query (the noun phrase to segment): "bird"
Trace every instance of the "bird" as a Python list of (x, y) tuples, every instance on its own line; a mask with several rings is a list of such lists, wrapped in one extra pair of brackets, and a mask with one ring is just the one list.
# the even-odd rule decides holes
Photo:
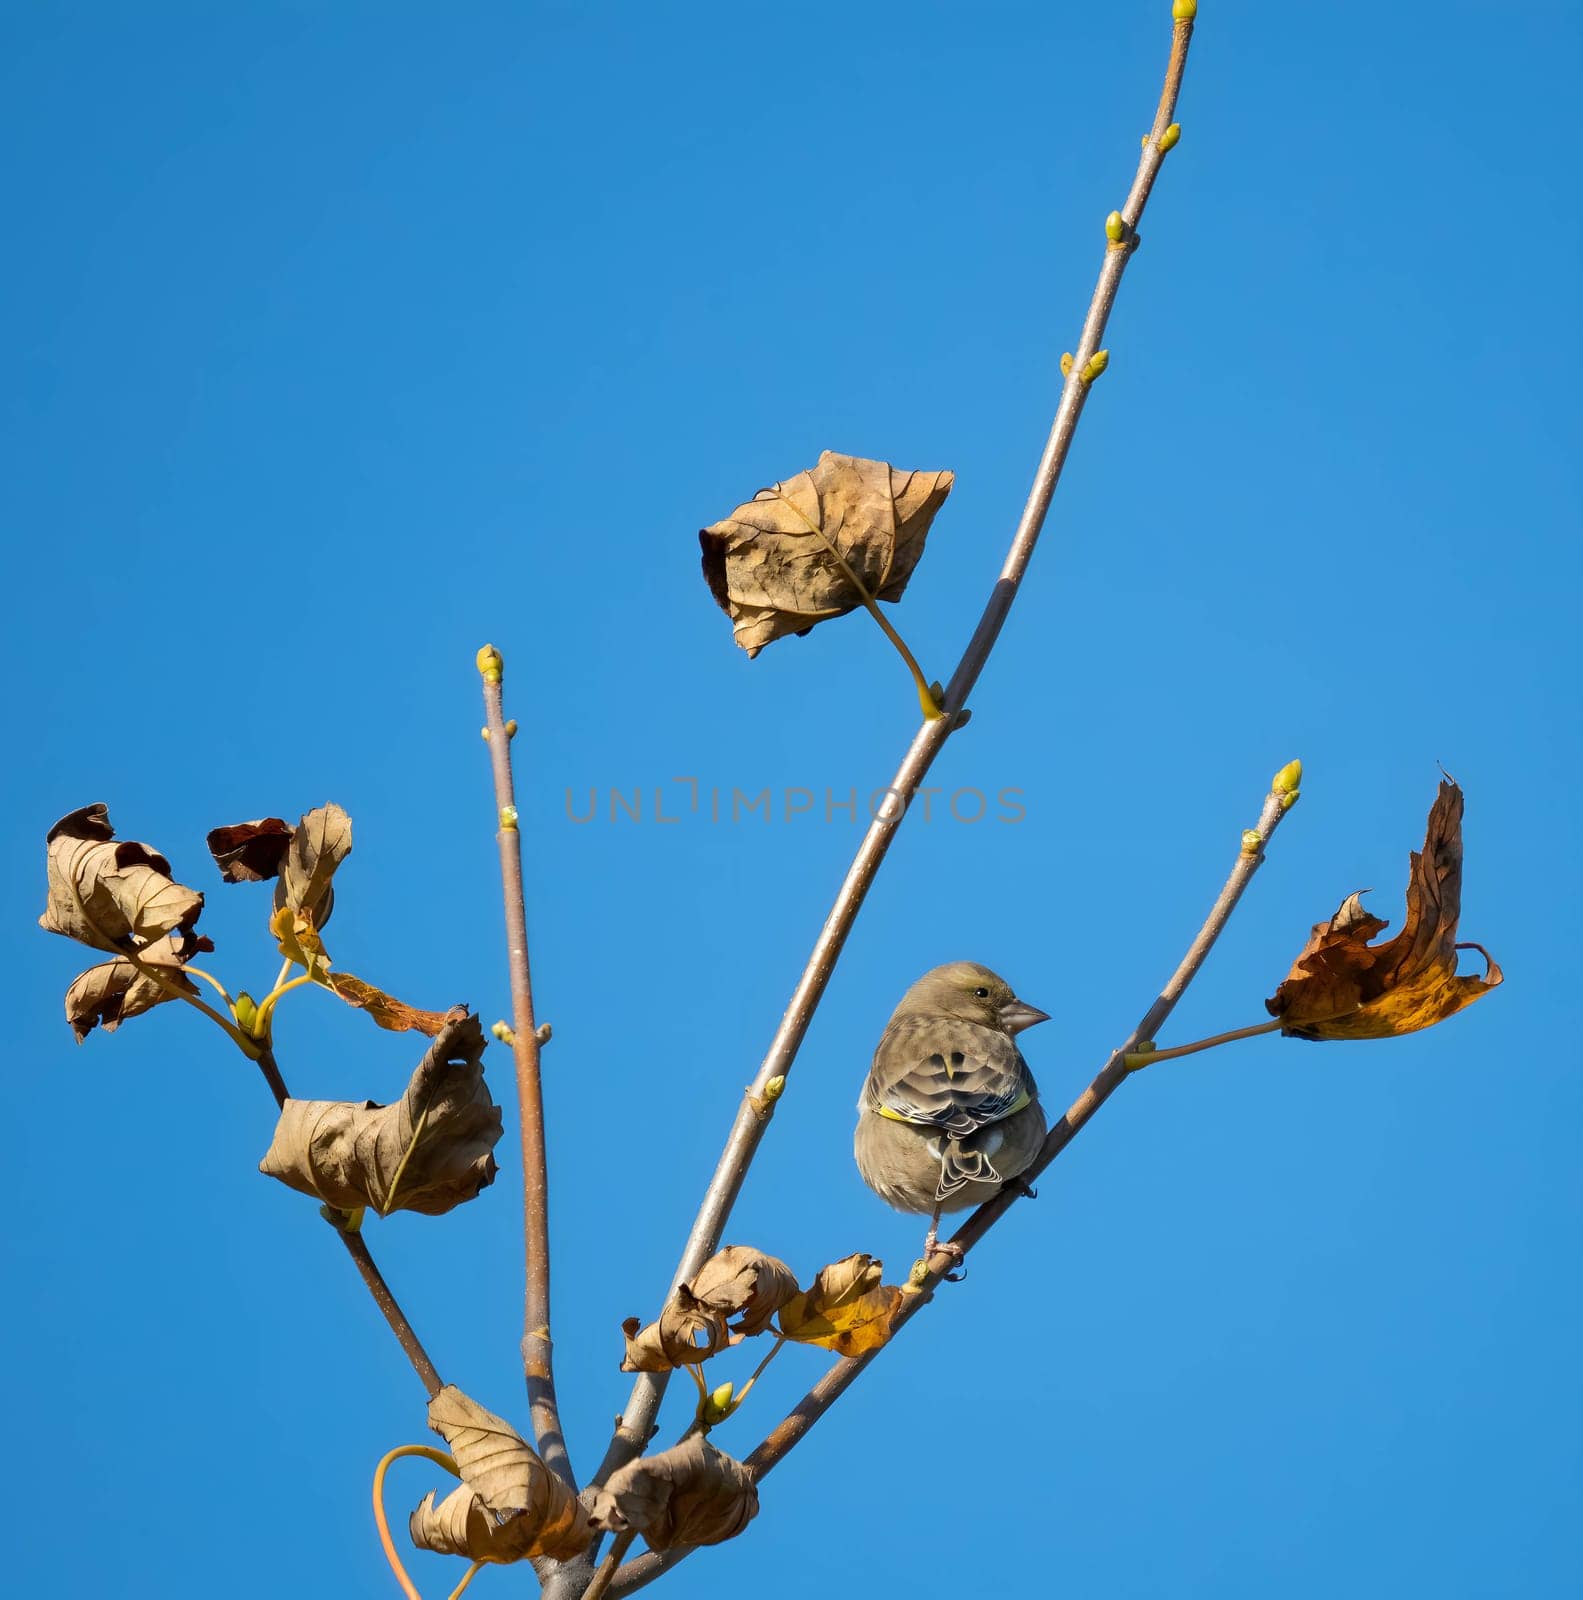
[(863, 1181), (894, 1209), (930, 1216), (923, 1259), (944, 1248), (960, 1258), (961, 1248), (938, 1244), (939, 1216), (982, 1204), (1031, 1165), (1045, 1137), (1046, 1121), (1035, 1081), (1013, 1037), (1050, 1017), (1017, 997), (1008, 983), (984, 965), (961, 961), (935, 967), (912, 984), (891, 1016), (876, 1049), (859, 1101), (853, 1152)]

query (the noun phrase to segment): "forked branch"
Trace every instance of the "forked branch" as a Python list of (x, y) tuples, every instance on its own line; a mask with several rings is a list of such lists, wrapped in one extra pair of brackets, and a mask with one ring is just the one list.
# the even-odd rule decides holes
[[(1036, 1178), (1061, 1154), (1132, 1071), (1124, 1058), (1143, 1040), (1154, 1037), (1194, 979), (1264, 858), (1263, 850), (1295, 798), (1296, 788), (1273, 788), (1216, 901), (1171, 978), (1121, 1046), (1115, 1050), (1097, 1076), (1050, 1131), (1036, 1159), (1022, 1176), (1025, 1184)], [(772, 1470), (880, 1354), (888, 1344), (857, 1358), (840, 1358), (754, 1450), (743, 1461), (758, 1480)], [(965, 1256), (1020, 1198), (1024, 1189), (1007, 1187), (972, 1213), (950, 1240), (951, 1251), (938, 1251), (924, 1273), (916, 1275), (892, 1324), (892, 1336), (927, 1304), (957, 1251)], [(691, 1552), (683, 1547), (660, 1554), (648, 1552), (620, 1569), (609, 1587), (611, 1597), (625, 1596), (646, 1585)]]

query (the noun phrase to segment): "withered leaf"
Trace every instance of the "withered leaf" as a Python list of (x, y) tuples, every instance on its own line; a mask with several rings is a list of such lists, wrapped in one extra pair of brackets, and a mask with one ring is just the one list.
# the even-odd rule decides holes
[(696, 1434), (658, 1455), (639, 1458), (618, 1469), (593, 1497), (591, 1520), (596, 1527), (612, 1532), (638, 1530), (654, 1550), (663, 1551), (675, 1546), (718, 1544), (739, 1534), (758, 1512), (758, 1495), (753, 1476), (743, 1464), (719, 1451), (700, 1434)]
[(275, 894), (275, 907), (305, 912), (319, 930), (327, 925), (334, 903), (331, 878), (352, 849), (351, 817), (339, 806), (332, 803), (307, 812), (292, 831), (287, 850), (278, 867), (279, 877)]
[(450, 1014), (422, 1010), (411, 1006), (352, 974), (331, 970), (330, 960), (310, 913), (281, 906), (273, 915), (270, 925), (282, 954), (304, 968), (309, 975), (353, 1006), (366, 1012), (377, 1025), (390, 1031), (414, 1031), (431, 1036), (439, 1034)]
[(207, 846), (225, 881), (231, 883), (263, 881), (277, 877), (293, 837), (294, 829), (280, 817), (268, 817), (212, 829), (206, 837)]
[(759, 1334), (777, 1310), (800, 1292), (797, 1280), (789, 1267), (777, 1258), (743, 1245), (727, 1245), (710, 1258), (687, 1286), (699, 1305), (723, 1320), (738, 1317), (731, 1330), (746, 1337)]
[[(88, 968), (69, 986), (65, 996), (65, 1014), (79, 1044), (96, 1025), (102, 1025), (106, 1033), (115, 1031), (122, 1022), (177, 997), (125, 957)], [(214, 948), (207, 938), (172, 934), (139, 948), (136, 953), (142, 967), (156, 970), (166, 983), (187, 994), (198, 994), (197, 988), (182, 971), (182, 964), (196, 953)]]
[(410, 1534), (418, 1547), (497, 1564), (539, 1556), (565, 1561), (585, 1548), (593, 1530), (581, 1503), (509, 1424), (487, 1411), (453, 1386), (447, 1385), (429, 1402), (429, 1425), (446, 1439), (464, 1483), (436, 1506), (434, 1493), (428, 1494), (409, 1519)]
[(484, 1082), (482, 1062), (485, 1040), (476, 1017), (463, 1013), (448, 1022), (423, 1057), (400, 1101), (390, 1104), (286, 1100), (260, 1171), (343, 1211), (368, 1206), (383, 1214), (400, 1209), (438, 1216), (475, 1197), (496, 1175), (493, 1147), (502, 1133), (502, 1117)]
[(132, 841), (115, 841), (105, 804), (97, 804), (72, 812), (55, 824), (47, 835), (47, 905), (38, 922), (45, 930), (66, 935), (94, 948), (117, 952), (147, 945), (176, 930), (189, 934), (203, 908), (203, 895), (171, 880), (170, 863), (152, 847)]
[(667, 1302), (657, 1322), (642, 1328), (638, 1318), (628, 1318), (623, 1322), (626, 1350), (621, 1371), (666, 1371), (682, 1366), (699, 1364), (732, 1341), (723, 1314), (700, 1303), (686, 1285), (680, 1285)]
[(732, 619), (736, 641), (750, 656), (785, 634), (806, 634), (818, 622), (861, 606), (862, 594), (842, 566), (843, 560), (872, 598), (899, 601), (923, 551), (930, 524), (952, 488), (955, 476), (949, 471), (903, 471), (884, 463), (825, 451), (814, 468), (762, 490), (723, 519), (700, 531), (704, 575), (716, 600)]
[(822, 1347), (846, 1356), (855, 1356), (882, 1346), (890, 1336), (891, 1321), (901, 1302), (902, 1289), (882, 1282), (883, 1262), (859, 1252), (821, 1269), (812, 1286), (780, 1308), (779, 1329), (789, 1339)]
[[(1406, 916), (1398, 936), (1377, 947), (1367, 942), (1389, 924), (1364, 910), (1358, 892), (1348, 896), (1332, 918), (1316, 925), (1290, 973), (1266, 1004), (1270, 1013), (1283, 1021), (1282, 1033), (1311, 1040), (1382, 1038), (1413, 1032), (1447, 1019), (1503, 982), (1502, 970), (1479, 945), (1456, 942), (1461, 893), (1463, 792), (1453, 781), (1442, 781), (1428, 820), (1423, 851), (1411, 853)], [(1484, 977), (1457, 976), (1457, 950), (1476, 949), (1487, 963)]]

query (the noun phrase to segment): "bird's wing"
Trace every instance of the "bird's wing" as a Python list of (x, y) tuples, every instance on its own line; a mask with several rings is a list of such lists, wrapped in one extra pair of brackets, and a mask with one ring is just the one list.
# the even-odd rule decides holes
[(942, 1129), (960, 1139), (1027, 1106), (1035, 1091), (1031, 1074), (1010, 1035), (972, 1022), (940, 1017), (907, 1017), (892, 1023), (879, 1042), (865, 1088), (866, 1104), (879, 1114), (892, 1119)]

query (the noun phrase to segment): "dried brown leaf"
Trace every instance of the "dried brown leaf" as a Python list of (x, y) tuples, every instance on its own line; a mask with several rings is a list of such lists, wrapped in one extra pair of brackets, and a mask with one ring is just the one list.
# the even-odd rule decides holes
[[(1317, 924), (1289, 974), (1266, 1004), (1286, 1035), (1315, 1040), (1381, 1038), (1417, 1031), (1449, 1018), (1503, 982), (1502, 970), (1479, 945), (1456, 942), (1461, 897), (1463, 793), (1454, 782), (1443, 780), (1429, 815), (1423, 852), (1411, 853), (1406, 918), (1396, 938), (1375, 947), (1367, 942), (1389, 924), (1364, 910), (1358, 892), (1348, 896), (1330, 920)], [(1474, 949), (1484, 956), (1487, 970), (1483, 977), (1457, 976), (1457, 950)]]
[(47, 905), (39, 920), (42, 927), (98, 949), (119, 952), (145, 946), (176, 930), (188, 934), (202, 913), (203, 895), (173, 881), (169, 862), (152, 847), (132, 841), (116, 841), (103, 803), (73, 811), (50, 828), (47, 838)]
[[(134, 965), (130, 959), (122, 957), (87, 969), (69, 986), (65, 996), (65, 1014), (79, 1044), (97, 1024), (107, 1032), (113, 1032), (122, 1022), (176, 997), (169, 989)], [(182, 964), (198, 952), (213, 949), (212, 942), (203, 937), (172, 934), (137, 949), (138, 960), (144, 968), (155, 970), (166, 983), (186, 994), (198, 994), (197, 987), (182, 973)]]
[(800, 1292), (796, 1277), (788, 1266), (777, 1258), (743, 1245), (727, 1245), (707, 1260), (687, 1287), (700, 1306), (723, 1320), (738, 1317), (731, 1330), (746, 1337), (759, 1334), (777, 1310)]
[(883, 1262), (860, 1252), (823, 1268), (810, 1288), (781, 1307), (778, 1328), (788, 1339), (825, 1348), (852, 1357), (880, 1347), (890, 1336), (891, 1321), (901, 1302), (902, 1289), (882, 1282)]
[(268, 817), (212, 829), (206, 837), (207, 846), (225, 881), (231, 883), (264, 881), (278, 876), (294, 834), (292, 826), (279, 817)]
[(627, 1347), (621, 1371), (663, 1371), (703, 1362), (720, 1349), (733, 1342), (726, 1325), (725, 1315), (702, 1305), (685, 1285), (680, 1285), (667, 1302), (657, 1322), (642, 1328), (637, 1318), (627, 1318), (622, 1325)]
[(293, 830), (289, 845), (279, 867), (279, 878), (275, 894), (275, 907), (307, 913), (316, 928), (323, 929), (329, 920), (334, 901), (331, 878), (352, 849), (352, 821), (342, 808), (332, 803), (307, 812)]
[(411, 1536), (418, 1547), (498, 1563), (540, 1556), (564, 1561), (587, 1547), (592, 1535), (591, 1522), (577, 1499), (508, 1423), (487, 1411), (450, 1384), (429, 1401), (429, 1425), (445, 1438), (463, 1478), (462, 1486), (437, 1505), (431, 1492), (408, 1520)]
[(502, 1133), (502, 1117), (484, 1082), (482, 1062), (485, 1040), (476, 1016), (455, 1015), (426, 1052), (400, 1101), (390, 1104), (286, 1100), (260, 1171), (343, 1211), (367, 1205), (382, 1213), (400, 1209), (438, 1216), (475, 1197), (496, 1175), (493, 1147)]
[(330, 960), (310, 913), (281, 906), (272, 917), (270, 925), (282, 954), (301, 966), (313, 979), (356, 1008), (366, 1011), (377, 1025), (390, 1031), (416, 1031), (429, 1036), (438, 1035), (451, 1014), (417, 1009), (352, 974), (331, 970)]
[(700, 1434), (696, 1434), (658, 1455), (639, 1458), (614, 1472), (605, 1486), (594, 1493), (591, 1518), (593, 1525), (611, 1532), (638, 1530), (654, 1550), (720, 1543), (739, 1534), (758, 1512), (758, 1495), (753, 1476), (744, 1465), (715, 1448)]
[(875, 600), (899, 601), (923, 550), (931, 523), (955, 481), (951, 471), (903, 471), (885, 463), (825, 451), (814, 468), (761, 491), (722, 520), (700, 531), (704, 575), (716, 600), (732, 619), (736, 641), (750, 656), (785, 634), (806, 634), (819, 621), (851, 611), (863, 603), (852, 574)]

